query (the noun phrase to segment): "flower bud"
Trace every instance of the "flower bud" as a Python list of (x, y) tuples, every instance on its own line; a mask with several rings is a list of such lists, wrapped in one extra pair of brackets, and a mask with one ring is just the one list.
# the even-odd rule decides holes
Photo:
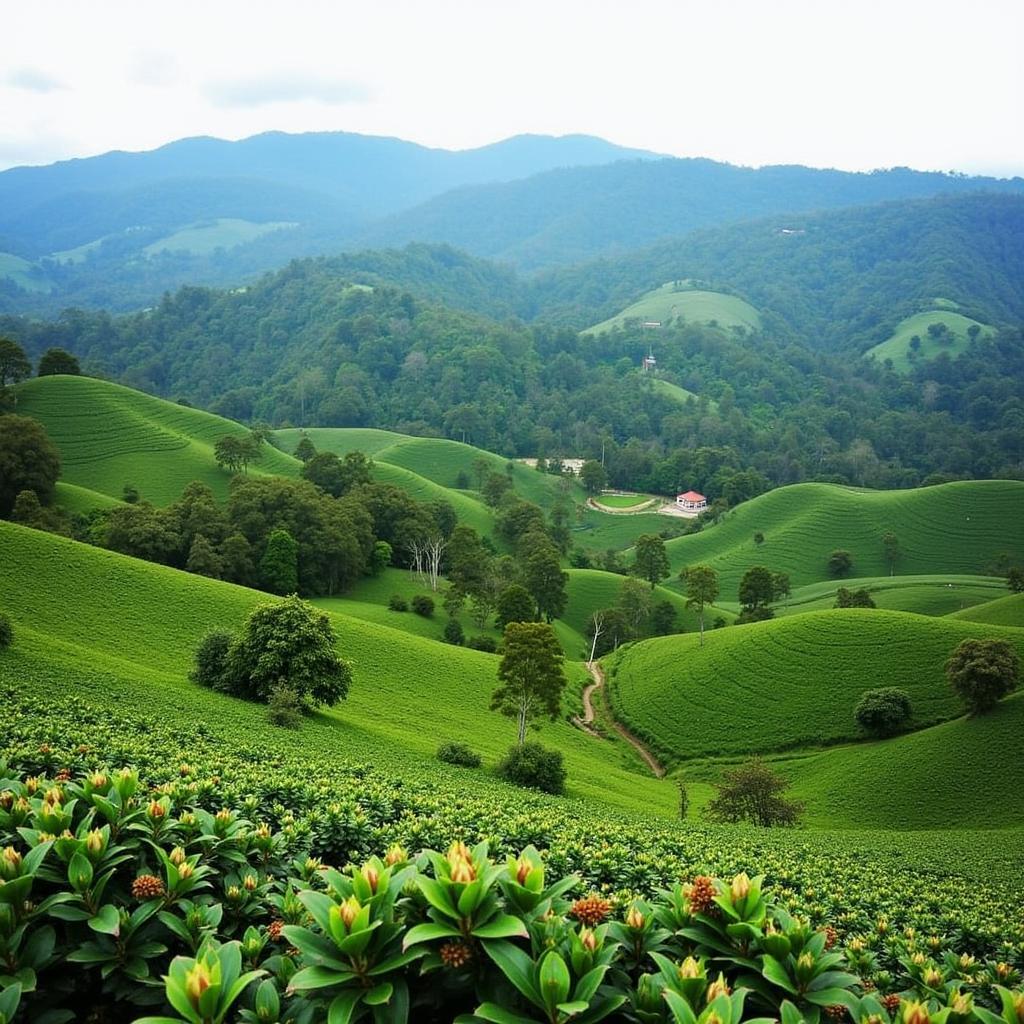
[(247, 892), (252, 892), (256, 890), (258, 883), (257, 878), (252, 875), (246, 875), (243, 881), (243, 886)]
[(178, 872), (180, 880), (186, 880), (191, 878), (194, 874), (194, 866), (186, 861), (181, 864), (178, 868)]
[(745, 899), (750, 891), (751, 885), (750, 880), (745, 872), (740, 872), (733, 880), (730, 887), (730, 894), (734, 903), (739, 902)]
[(922, 978), (925, 985), (936, 990), (942, 986), (944, 979), (942, 973), (934, 967), (930, 967), (924, 971)]
[(725, 979), (724, 974), (720, 972), (717, 979), (712, 982), (709, 986), (706, 995), (706, 1000), (708, 1004), (721, 995), (727, 996), (731, 995), (731, 991)]
[(691, 979), (703, 976), (704, 972), (699, 962), (691, 956), (686, 958), (679, 966), (677, 970), (678, 974), (681, 979)]
[(625, 923), (630, 929), (639, 930), (643, 928), (645, 924), (645, 918), (642, 912), (634, 904), (630, 909), (626, 917)]
[(340, 917), (347, 931), (351, 930), (352, 925), (362, 908), (361, 904), (355, 896), (350, 896), (340, 907)]
[(362, 870), (363, 877), (369, 886), (372, 893), (376, 894), (379, 886), (380, 876), (376, 868), (371, 864), (365, 864)]
[(903, 1012), (903, 1018), (904, 1024), (930, 1024), (930, 1015), (926, 1006), (920, 1002), (915, 1001), (906, 1003)]
[(967, 1016), (972, 1015), (974, 1010), (973, 998), (971, 994), (962, 992), (958, 990), (953, 993), (949, 1004), (951, 1009), (955, 1014)]
[(460, 859), (453, 864), (450, 875), (451, 881), (457, 883), (468, 884), (476, 879), (476, 871), (471, 862), (465, 859)]
[(104, 837), (101, 829), (93, 829), (87, 833), (86, 840), (86, 849), (89, 854), (96, 855), (102, 853), (104, 845)]
[(175, 846), (169, 855), (170, 862), (176, 867), (180, 868), (182, 864), (184, 864), (187, 858), (185, 849), (180, 846)]
[(387, 866), (390, 867), (404, 862), (409, 858), (402, 845), (396, 844), (389, 848), (384, 859)]
[(159, 802), (155, 800), (151, 800), (147, 809), (147, 817), (154, 821), (164, 818), (166, 815), (166, 808)]
[(0, 876), (8, 880), (18, 877), (23, 857), (14, 847), (8, 846), (3, 851), (2, 858), (0, 858)]
[(186, 975), (185, 983), (186, 995), (193, 1007), (198, 1011), (200, 999), (211, 984), (210, 973), (204, 964), (200, 962), (196, 962)]
[(591, 953), (595, 952), (597, 948), (597, 941), (593, 930), (584, 926), (580, 929), (579, 938), (582, 946)]

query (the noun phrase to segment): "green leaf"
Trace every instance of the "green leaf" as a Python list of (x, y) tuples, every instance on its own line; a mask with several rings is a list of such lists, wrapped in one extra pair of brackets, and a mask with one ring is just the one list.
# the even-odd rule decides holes
[(349, 1024), (362, 993), (358, 991), (342, 992), (331, 1002), (328, 1012), (327, 1024)]
[(793, 995), (798, 995), (797, 989), (791, 980), (785, 968), (780, 962), (770, 955), (765, 955), (763, 961), (762, 974), (768, 981)]
[(364, 997), (364, 1001), (367, 1005), (374, 1006), (387, 1003), (391, 998), (394, 988), (390, 982), (382, 982), (366, 993)]
[(541, 962), (538, 978), (541, 992), (549, 1013), (566, 1000), (569, 994), (571, 979), (568, 969), (561, 955), (556, 950), (549, 950)]
[(221, 1011), (217, 1019), (221, 1022), (227, 1014), (227, 1011), (249, 985), (267, 974), (266, 970), (258, 969), (243, 974), (235, 980), (225, 994), (220, 996), (220, 1007)]
[(494, 1024), (537, 1024), (534, 1020), (509, 1011), (493, 1003), (484, 1003), (476, 1009), (474, 1016)]
[(539, 1007), (545, 1006), (534, 979), (534, 962), (523, 950), (504, 940), (484, 941), (485, 950), (507, 978), (530, 1002)]
[(838, 988), (826, 988), (814, 991), (809, 991), (805, 993), (805, 997), (806, 1001), (819, 1006), (829, 1006), (839, 1004), (846, 1005), (848, 998), (852, 995), (846, 989)]
[(120, 916), (116, 907), (111, 904), (107, 904), (100, 908), (99, 912), (88, 921), (88, 926), (94, 931), (99, 933), (108, 934), (116, 938), (120, 932)]
[(669, 989), (665, 989), (663, 995), (672, 1013), (675, 1024), (696, 1024), (697, 1019), (687, 1001), (682, 996)]
[(581, 1013), (589, 1008), (589, 1004), (587, 1001), (580, 1000), (561, 1003), (555, 1008), (559, 1011), (571, 1015), (576, 1015)]
[(528, 932), (525, 925), (519, 918), (506, 914), (502, 914), (486, 924), (473, 928), (471, 933), (476, 937), (482, 939), (499, 939), (515, 937), (528, 937)]
[(573, 993), (574, 1001), (583, 1001), (588, 1004), (595, 994), (608, 968), (607, 964), (594, 967), (580, 978)]
[(458, 911), (450, 899), (448, 891), (436, 880), (423, 876), (418, 876), (416, 880), (423, 894), (430, 904), (446, 916), (452, 918), (458, 918)]
[(403, 942), (403, 950), (415, 944), (440, 938), (453, 937), (459, 937), (461, 933), (455, 927), (447, 925), (434, 923), (423, 923), (410, 929)]
[(816, 991), (827, 988), (850, 988), (859, 984), (859, 980), (855, 975), (840, 971), (826, 971), (819, 975), (809, 984), (808, 989), (812, 991)]
[(290, 979), (289, 988), (299, 991), (303, 991), (345, 984), (356, 976), (350, 971), (340, 971), (325, 967), (316, 965), (301, 969)]

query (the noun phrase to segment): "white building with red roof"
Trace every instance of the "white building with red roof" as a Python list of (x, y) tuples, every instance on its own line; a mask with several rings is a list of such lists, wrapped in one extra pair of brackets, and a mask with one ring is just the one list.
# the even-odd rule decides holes
[(679, 514), (690, 517), (696, 517), (707, 508), (707, 500), (705, 496), (697, 492), (691, 490), (677, 495), (675, 504)]

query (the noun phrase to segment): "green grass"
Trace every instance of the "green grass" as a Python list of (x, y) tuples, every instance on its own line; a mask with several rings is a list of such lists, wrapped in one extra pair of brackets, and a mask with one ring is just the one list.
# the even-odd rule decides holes
[[(655, 377), (648, 377), (654, 390), (670, 398), (674, 399), (684, 406), (691, 400), (699, 404), (700, 396), (680, 386), (663, 379)], [(708, 408), (713, 411), (717, 409), (717, 402), (708, 399)]]
[(53, 289), (45, 274), (29, 261), (10, 253), (0, 252), (0, 278), (7, 278), (26, 291), (33, 292), (49, 292)]
[[(976, 324), (980, 329), (979, 339), (995, 336), (994, 328), (947, 309), (939, 309), (916, 314), (901, 321), (890, 338), (868, 350), (865, 355), (881, 362), (891, 358), (894, 370), (901, 373), (907, 373), (914, 364), (932, 360), (943, 351), (953, 358), (965, 351), (969, 345), (968, 328)], [(928, 326), (941, 322), (947, 326), (953, 339), (945, 342), (933, 339), (928, 334)], [(915, 361), (909, 360), (910, 340), (916, 334), (920, 338), (921, 344)]]
[[(226, 498), (231, 474), (217, 466), (212, 450), (216, 440), (227, 434), (246, 435), (248, 430), (239, 424), (211, 414), (155, 398), (123, 386), (86, 377), (50, 376), (32, 379), (17, 387), (18, 413), (40, 420), (61, 453), (63, 482), (119, 499), (126, 483), (135, 486), (143, 498), (161, 506), (176, 500), (187, 483), (197, 479), (208, 485), (220, 499)], [(249, 468), (250, 473), (297, 476), (299, 463), (268, 444), (263, 446), (260, 460)]]
[[(256, 604), (277, 599), (261, 593), (169, 569), (7, 523), (0, 523), (0, 604), (15, 626), (16, 645), (0, 659), (0, 678), (52, 687), (57, 691), (168, 714), (171, 718), (188, 708), (188, 714), (215, 721), (222, 715), (247, 723), (255, 735), (267, 727), (260, 708), (200, 689), (186, 679), (192, 652), (201, 637), (211, 629), (236, 629)], [(487, 709), (496, 678), (497, 658), (428, 640), (342, 614), (331, 613), (341, 652), (353, 663), (354, 683), (349, 700), (319, 717), (327, 728), (316, 740), (391, 765), (430, 760), (441, 740), (466, 739), (492, 764), (515, 739), (515, 723)], [(626, 809), (643, 800), (653, 814), (674, 814), (674, 787), (645, 775), (633, 754), (622, 744), (590, 738), (564, 721), (545, 722), (537, 736), (543, 743), (558, 747), (565, 754), (571, 794)], [(573, 678), (579, 680), (583, 668), (569, 665)]]
[(950, 617), (958, 620), (1004, 626), (1024, 627), (1024, 594), (1008, 594), (982, 604), (952, 613)]
[(627, 495), (609, 494), (602, 494), (595, 497), (595, 501), (599, 504), (609, 508), (620, 509), (629, 509), (645, 503), (650, 500), (650, 496), (642, 494)]
[(867, 589), (877, 607), (889, 610), (913, 612), (925, 615), (942, 616), (975, 605), (991, 601), (1005, 590), (1005, 579), (993, 576), (971, 576), (955, 575), (933, 576), (924, 575), (863, 578), (826, 581), (798, 588), (786, 601), (776, 606), (776, 616), (808, 611), (828, 609), (834, 607), (837, 589), (842, 586), (852, 590)]
[(1018, 753), (1024, 722), (1024, 693), (1010, 696), (989, 715), (960, 718), (911, 735), (831, 750), (779, 765), (794, 784), (793, 794), (807, 803), (807, 821), (812, 824), (854, 828), (995, 829), (1024, 820), (1024, 760)]
[(834, 743), (859, 737), (852, 713), (863, 691), (881, 686), (897, 686), (911, 695), (914, 728), (931, 725), (961, 713), (945, 678), (944, 665), (955, 646), (966, 637), (1009, 638), (1024, 654), (1024, 633), (997, 627), (888, 611), (856, 609), (806, 613), (773, 621), (711, 631), (702, 650), (693, 635), (655, 639), (632, 646), (613, 659), (615, 705), (624, 721), (658, 750), (676, 761), (713, 755), (741, 755)]
[(646, 534), (657, 534), (673, 524), (674, 520), (654, 512), (643, 512), (628, 516), (605, 513), (587, 508), (572, 525), (572, 544), (595, 554), (602, 554), (609, 549), (622, 550), (631, 547), (639, 536)]
[(143, 251), (147, 256), (166, 251), (185, 251), (199, 255), (213, 253), (217, 248), (229, 249), (249, 242), (268, 233), (297, 226), (295, 222), (270, 222), (258, 223), (238, 218), (217, 218), (211, 221), (196, 223), (185, 227), (146, 246)]
[(62, 481), (58, 481), (56, 487), (56, 504), (68, 512), (85, 514), (95, 509), (101, 509), (113, 507), (120, 504), (119, 500), (108, 495)]
[(663, 323), (678, 318), (701, 323), (717, 322), (722, 327), (740, 327), (750, 330), (759, 330), (761, 322), (757, 309), (739, 297), (718, 292), (693, 289), (686, 286), (678, 287), (672, 281), (649, 292), (614, 316), (587, 329), (587, 333), (600, 333), (625, 324), (627, 320), (659, 321)]
[[(895, 567), (899, 575), (984, 574), (1004, 553), (1013, 562), (1024, 562), (1024, 481), (962, 481), (915, 490), (871, 491), (826, 484), (799, 484), (780, 488), (738, 506), (719, 523), (695, 534), (666, 542), (674, 573), (688, 564), (709, 563), (720, 575), (722, 601), (735, 602), (740, 579), (749, 566), (760, 565), (789, 573), (794, 588), (827, 579), (827, 559), (833, 549), (847, 549), (853, 555), (853, 576), (878, 578), (888, 574), (881, 538), (888, 531), (895, 532), (902, 552)], [(764, 542), (758, 546), (753, 539), (757, 531), (764, 533)]]

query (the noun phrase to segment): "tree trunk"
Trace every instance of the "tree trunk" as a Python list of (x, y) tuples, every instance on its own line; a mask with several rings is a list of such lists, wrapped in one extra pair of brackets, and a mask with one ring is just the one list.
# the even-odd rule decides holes
[(700, 627), (700, 647), (704, 647), (704, 616), (703, 607), (701, 607), (699, 615)]
[(518, 745), (523, 745), (525, 741), (526, 729), (526, 709), (525, 705), (521, 705), (519, 714), (518, 727)]

